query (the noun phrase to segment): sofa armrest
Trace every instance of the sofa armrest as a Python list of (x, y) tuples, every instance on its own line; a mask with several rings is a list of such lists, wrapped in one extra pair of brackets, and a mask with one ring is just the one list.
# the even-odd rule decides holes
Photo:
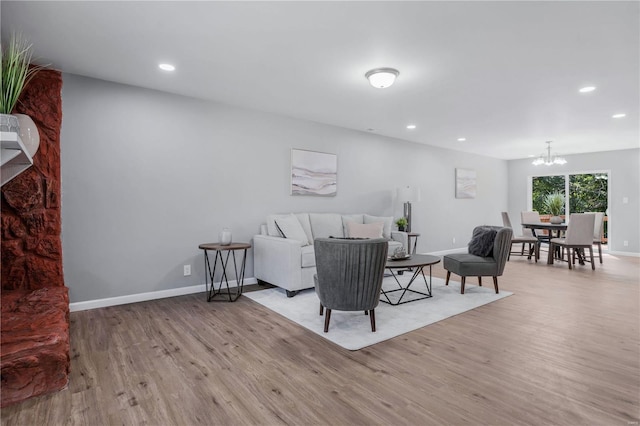
[(407, 252), (408, 253), (410, 248), (408, 246), (408, 237), (407, 232), (399, 231), (391, 231), (391, 238), (392, 240), (400, 242)]
[(255, 235), (253, 239), (254, 267), (254, 275), (256, 279), (264, 281), (285, 289), (299, 289), (301, 281), (301, 269), (302, 255), (300, 243), (299, 241), (278, 237), (263, 235)]

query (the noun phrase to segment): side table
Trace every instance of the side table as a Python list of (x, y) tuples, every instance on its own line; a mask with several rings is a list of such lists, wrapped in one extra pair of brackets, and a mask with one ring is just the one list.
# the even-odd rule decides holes
[[(215, 301), (227, 301), (226, 298), (215, 300), (214, 298), (219, 295), (227, 296), (229, 302), (233, 302), (237, 300), (242, 293), (243, 289), (247, 250), (252, 246), (247, 243), (234, 243), (227, 245), (223, 245), (219, 243), (204, 243), (199, 245), (199, 249), (204, 250), (205, 268), (205, 282), (208, 302)], [(235, 292), (230, 291), (227, 269), (230, 256), (233, 258), (233, 263), (237, 287)], [(219, 261), (222, 274), (217, 290), (215, 286), (214, 278)], [(235, 253), (239, 250), (244, 250), (239, 272), (238, 270)], [(209, 251), (215, 251), (214, 261), (212, 266), (209, 257)], [(223, 281), (227, 289), (223, 291), (222, 287)], [(227, 253), (223, 259), (223, 252)]]
[[(408, 246), (408, 254), (416, 254), (417, 241), (418, 237), (422, 234), (413, 232), (408, 232), (407, 234), (408, 242), (407, 240)], [(413, 244), (413, 248), (411, 245), (411, 239), (414, 238)]]

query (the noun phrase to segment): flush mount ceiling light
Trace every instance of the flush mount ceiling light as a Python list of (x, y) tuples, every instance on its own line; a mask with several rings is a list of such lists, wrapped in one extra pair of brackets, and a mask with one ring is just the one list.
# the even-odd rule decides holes
[(612, 118), (622, 118), (626, 117), (626, 114), (622, 113), (620, 113), (612, 115)]
[(411, 125), (407, 125), (406, 128), (410, 130), (416, 129), (417, 126), (413, 124), (409, 124)]
[(386, 88), (391, 86), (394, 82), (396, 78), (399, 74), (398, 70), (391, 68), (379, 68), (368, 71), (365, 76), (369, 81), (372, 86), (378, 88)]
[(462, 142), (466, 141), (466, 138), (462, 137), (460, 138), (458, 138), (457, 141)]
[(593, 86), (588, 86), (580, 89), (579, 90), (580, 93), (587, 93), (592, 92), (597, 88)]
[(562, 157), (557, 156), (551, 157), (551, 141), (547, 141), (547, 153), (546, 158), (542, 154), (531, 163), (536, 166), (544, 164), (545, 166), (550, 166), (555, 164), (562, 165), (566, 164), (568, 162)]
[(167, 63), (162, 63), (157, 66), (162, 70), (167, 71), (173, 71), (175, 70), (175, 66)]

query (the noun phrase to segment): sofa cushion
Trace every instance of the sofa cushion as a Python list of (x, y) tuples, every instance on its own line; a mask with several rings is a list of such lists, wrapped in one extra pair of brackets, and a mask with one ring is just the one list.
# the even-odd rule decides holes
[(342, 219), (341, 215), (333, 213), (310, 213), (309, 216), (311, 227), (314, 239), (317, 238), (324, 238), (335, 237), (340, 238), (344, 237)]
[(477, 227), (474, 231), (472, 238), (469, 244), (469, 254), (484, 257), (491, 256), (495, 239), (497, 232), (496, 230), (489, 227)]
[(301, 264), (302, 268), (313, 267), (316, 265), (315, 256), (314, 246), (310, 245), (301, 248)]
[(359, 224), (363, 224), (364, 222), (364, 215), (362, 214), (353, 214), (349, 215), (342, 215), (343, 229), (343, 234), (344, 236), (348, 236), (347, 223), (350, 222), (354, 222)]
[(347, 237), (352, 238), (382, 238), (383, 228), (384, 226), (383, 222), (379, 222), (367, 224), (361, 224), (351, 221), (347, 221)]
[(306, 234), (303, 228), (298, 219), (295, 215), (291, 214), (284, 217), (279, 217), (275, 218), (275, 222), (278, 229), (283, 236), (288, 239), (299, 241), (301, 246), (305, 246), (310, 245)]
[(383, 238), (391, 239), (391, 232), (393, 220), (393, 216), (387, 217), (381, 217), (371, 216), (365, 213), (364, 218), (364, 223), (366, 224), (380, 222), (384, 222), (383, 233)]
[(307, 236), (309, 243), (309, 244), (313, 244), (313, 236), (309, 219), (309, 214), (307, 213), (295, 213), (295, 215), (298, 219), (304, 231)]
[(288, 214), (274, 214), (276, 215), (271, 215), (267, 216), (266, 225), (267, 223), (267, 235), (277, 237), (283, 237), (283, 236), (276, 226), (275, 219), (281, 217), (286, 217), (290, 215)]

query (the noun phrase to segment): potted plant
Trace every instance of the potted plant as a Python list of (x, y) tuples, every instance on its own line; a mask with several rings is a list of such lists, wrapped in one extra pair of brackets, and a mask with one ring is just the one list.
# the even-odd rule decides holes
[(406, 228), (408, 224), (408, 222), (406, 218), (404, 217), (397, 219), (396, 222), (395, 222), (398, 227), (399, 232), (400, 231), (404, 231)]
[(10, 39), (8, 45), (3, 45), (0, 51), (1, 73), (1, 83), (0, 114), (12, 114), (19, 97), (24, 88), (37, 72), (44, 67), (40, 66), (30, 66), (32, 55), (31, 48), (33, 46), (20, 37), (14, 34)]
[[(16, 133), (20, 136), (22, 151), (28, 153), (28, 157), (25, 161), (22, 157), (15, 157), (21, 164), (32, 163), (32, 158), (39, 146), (39, 132), (34, 122), (29, 116), (22, 114), (14, 114), (15, 107), (22, 92), (34, 75), (45, 67), (31, 64), (32, 55), (31, 51), (32, 45), (14, 33), (7, 44), (3, 44), (0, 48), (1, 79), (0, 84), (0, 131)], [(3, 178), (3, 184), (6, 183)]]
[(546, 195), (544, 201), (544, 205), (546, 209), (551, 215), (550, 222), (554, 224), (559, 224), (563, 222), (563, 220), (560, 216), (563, 212), (564, 208), (565, 198), (563, 194), (559, 192), (554, 192)]

